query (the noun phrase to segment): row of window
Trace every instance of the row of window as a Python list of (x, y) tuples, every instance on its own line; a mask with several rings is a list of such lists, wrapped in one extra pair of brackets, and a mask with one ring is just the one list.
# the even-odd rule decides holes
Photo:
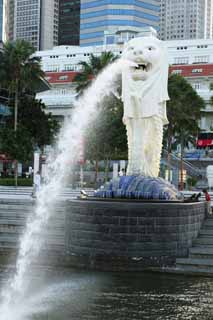
[(37, 9), (35, 10), (30, 10), (27, 8), (26, 10), (22, 10), (17, 12), (17, 16), (24, 16), (29, 15), (34, 16), (38, 14), (38, 10)]
[(81, 40), (86, 39), (96, 38), (100, 37), (104, 37), (104, 31), (99, 31), (101, 32), (95, 32), (83, 34), (80, 34), (80, 38)]
[(87, 13), (82, 13), (81, 15), (81, 19), (86, 19), (96, 17), (100, 17), (110, 15), (124, 15), (135, 16), (143, 18), (150, 20), (159, 21), (159, 17), (143, 12), (138, 11), (138, 10), (120, 9), (104, 9), (106, 10), (101, 10), (93, 12)]
[[(63, 70), (64, 71), (79, 71), (81, 67), (79, 66), (81, 65), (71, 64), (65, 64)], [(188, 64), (189, 62), (188, 57), (182, 57), (180, 58), (175, 58), (174, 60), (174, 64)], [(52, 72), (56, 72), (60, 71), (60, 65), (48, 65), (45, 71)], [(204, 69), (200, 68), (195, 68), (193, 69), (192, 69), (191, 73), (202, 73)], [(202, 59), (205, 57), (203, 57), (195, 57), (195, 62), (193, 63), (204, 63)], [(174, 69), (173, 73), (179, 74), (183, 73), (181, 69), (177, 70), (179, 69), (175, 70)], [(88, 56), (91, 54), (89, 53), (84, 53), (84, 56)], [(52, 57), (56, 57), (58, 58), (60, 56), (49, 56)], [(206, 59), (209, 57), (206, 57), (204, 58)], [(122, 53), (120, 50), (120, 54)]]
[[(175, 49), (180, 50), (186, 50), (189, 48), (186, 46), (180, 46), (182, 47), (178, 47)], [(197, 45), (197, 48), (208, 48), (208, 45)]]
[[(68, 64), (66, 68), (62, 71), (79, 71), (80, 67), (77, 65), (73, 65), (68, 68)], [(202, 89), (202, 83), (200, 82), (196, 82), (192, 83), (192, 85), (195, 90), (199, 90)], [(62, 75), (58, 77), (57, 80), (64, 81), (69, 79), (68, 75)], [(69, 89), (68, 91), (64, 89), (60, 90), (61, 89), (57, 90), (57, 93), (65, 94), (69, 93)], [(172, 74), (181, 74), (182, 70), (174, 70), (173, 69)], [(50, 72), (52, 71), (56, 71), (56, 67), (52, 68), (52, 70), (50, 70), (51, 68), (51, 66), (48, 67), (50, 67), (49, 70), (45, 70)], [(51, 77), (46, 77), (46, 79), (47, 81), (51, 79)]]
[[(81, 71), (81, 66), (77, 64), (66, 64), (63, 66), (63, 70), (60, 70), (60, 65), (48, 65), (46, 66), (44, 71), (47, 72), (51, 72), (68, 71)], [(64, 78), (62, 79), (59, 80), (67, 80)], [(61, 76), (63, 77), (65, 76)]]
[[(29, 0), (28, 1), (18, 0), (17, 3), (19, 5), (29, 5)], [(38, 3), (38, 0), (30, 0), (30, 4)]]
[(33, 5), (28, 6), (30, 5), (29, 4), (24, 6), (22, 5), (24, 4), (19, 4), (17, 5), (18, 9), (17, 7), (18, 10), (23, 10), (27, 9), (31, 10), (38, 9), (38, 5), (37, 4)]
[[(194, 57), (194, 61), (191, 63), (209, 63), (209, 55), (205, 55), (203, 56), (196, 56)], [(189, 64), (189, 57), (175, 57), (174, 60), (173, 64)], [(50, 55), (49, 58), (53, 59), (60, 58), (60, 56), (58, 55)], [(65, 56), (68, 58), (76, 57), (76, 55), (77, 54), (68, 54)], [(80, 55), (89, 56), (92, 54), (90, 53), (78, 53), (77, 55), (79, 56)], [(28, 33), (25, 34), (28, 35)], [(122, 53), (122, 51), (119, 52)]]
[[(75, 54), (67, 54), (67, 56), (66, 54), (67, 58), (71, 57), (75, 57), (77, 55)], [(52, 55), (48, 57), (52, 59), (53, 58), (59, 58), (59, 56), (57, 55)], [(86, 56), (90, 56), (92, 54), (88, 53), (85, 53), (82, 55)]]
[[(115, 20), (111, 19), (113, 20), (104, 20), (95, 22), (87, 23), (82, 23), (80, 27), (81, 30), (92, 28), (95, 28), (103, 26), (107, 27), (108, 26), (114, 26), (112, 25), (121, 26), (129, 26), (142, 27), (146, 27), (147, 25), (146, 23), (138, 22), (139, 21), (125, 20)], [(152, 25), (155, 29), (159, 30), (159, 27), (155, 26), (157, 25)], [(148, 25), (151, 26), (150, 24)]]
[[(203, 71), (203, 69), (201, 68), (194, 68), (196, 69), (192, 69), (191, 72), (192, 73), (202, 73)], [(177, 70), (173, 70), (172, 73), (173, 74), (182, 74), (182, 69), (175, 69)]]
[[(123, 6), (121, 5), (132, 5), (132, 0), (100, 0), (98, 1), (93, 1), (89, 2), (81, 3), (81, 10), (95, 7), (99, 7), (105, 5), (109, 5), (111, 4)], [(147, 9), (149, 9), (158, 12), (160, 11), (160, 6), (147, 3), (136, 0), (134, 1), (134, 5)]]
[(103, 41), (93, 41), (95, 42), (92, 41), (88, 43), (81, 43), (81, 47), (94, 46), (100, 46), (104, 44)]
[[(192, 63), (208, 63), (209, 61), (209, 56), (195, 56), (194, 58), (194, 62)], [(175, 57), (174, 60), (174, 64), (189, 64), (189, 57)]]
[(208, 45), (198, 45), (197, 48), (208, 48)]

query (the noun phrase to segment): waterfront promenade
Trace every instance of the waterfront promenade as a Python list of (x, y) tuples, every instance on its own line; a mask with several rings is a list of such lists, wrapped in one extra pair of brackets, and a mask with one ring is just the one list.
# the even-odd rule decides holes
[[(32, 199), (32, 195), (33, 189), (32, 187), (10, 187), (0, 186), (0, 199), (24, 199), (28, 200)], [(79, 196), (80, 196), (80, 190), (82, 189), (78, 188), (74, 189), (67, 187), (68, 188), (63, 188), (63, 189), (59, 197), (64, 200), (71, 199), (73, 199)], [(84, 188), (84, 189), (89, 196), (92, 196), (94, 192), (94, 190), (93, 189)]]

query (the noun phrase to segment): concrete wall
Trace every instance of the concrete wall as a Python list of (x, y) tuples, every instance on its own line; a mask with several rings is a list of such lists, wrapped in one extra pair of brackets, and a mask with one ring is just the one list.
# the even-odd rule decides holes
[(206, 208), (206, 202), (188, 203), (160, 203), (112, 201), (85, 201), (72, 201), (67, 204), (66, 223), (66, 254), (72, 256), (78, 257), (75, 262), (88, 268), (118, 270), (142, 270), (145, 268), (163, 267), (172, 266), (175, 262), (176, 257), (182, 257), (187, 256), (189, 247), (197, 236), (205, 216)]
[[(72, 200), (68, 201), (58, 201), (55, 205), (55, 210), (49, 222), (48, 227), (43, 230), (41, 235), (45, 240), (38, 261), (50, 265), (70, 266), (90, 269), (111, 270), (143, 270), (147, 268), (159, 268), (170, 266), (174, 264), (176, 257), (183, 257), (187, 255), (188, 249), (192, 244), (192, 240), (196, 238), (205, 216), (206, 202), (188, 203), (154, 203), (122, 201), (109, 201)], [(15, 261), (20, 238), (24, 231), (27, 218), (33, 216), (34, 201), (0, 199), (0, 264), (4, 261), (11, 263)]]

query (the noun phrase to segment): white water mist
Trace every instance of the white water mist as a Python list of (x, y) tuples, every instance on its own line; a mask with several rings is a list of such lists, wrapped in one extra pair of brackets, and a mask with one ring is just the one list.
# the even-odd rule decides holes
[(14, 319), (16, 305), (20, 308), (20, 304), (26, 294), (29, 285), (28, 280), (30, 272), (30, 268), (35, 258), (37, 258), (42, 246), (43, 242), (41, 234), (45, 232), (45, 228), (51, 215), (54, 210), (54, 204), (63, 186), (65, 178), (68, 173), (71, 169), (67, 164), (74, 163), (78, 157), (81, 138), (87, 125), (98, 116), (97, 106), (107, 94), (113, 91), (113, 85), (123, 66), (128, 63), (125, 61), (119, 60), (106, 68), (93, 82), (80, 99), (76, 101), (75, 107), (72, 113), (70, 122), (66, 124), (60, 133), (56, 149), (57, 156), (54, 154), (55, 160), (50, 156), (47, 162), (47, 182), (42, 188), (39, 193), (33, 219), (27, 223), (26, 230), (20, 241), (20, 247), (16, 265), (16, 273), (9, 281), (6, 287), (2, 292), (3, 300), (0, 308), (1, 320), (10, 320)]

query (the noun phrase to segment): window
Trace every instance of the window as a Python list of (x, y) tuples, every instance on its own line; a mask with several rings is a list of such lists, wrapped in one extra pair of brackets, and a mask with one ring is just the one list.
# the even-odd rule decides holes
[(114, 44), (115, 42), (115, 37), (113, 36), (107, 36), (106, 39), (106, 44)]
[(197, 45), (197, 48), (208, 48), (208, 45)]
[(73, 71), (74, 69), (73, 65), (71, 64), (65, 64), (64, 66), (64, 70), (67, 71)]
[(180, 69), (175, 69), (177, 70), (173, 70), (172, 73), (173, 74), (181, 74), (182, 72), (182, 70)]
[(192, 72), (193, 73), (202, 73), (203, 71), (203, 69), (201, 68), (197, 69), (192, 69), (191, 73)]
[(201, 83), (199, 82), (197, 82), (192, 85), (195, 90), (200, 90), (201, 88)]
[(64, 76), (61, 76), (57, 79), (62, 80), (67, 80), (68, 78), (68, 76), (66, 75), (62, 75)]
[(58, 72), (59, 70), (59, 65), (48, 65), (45, 71), (50, 72)]
[(174, 58), (174, 64), (188, 64), (189, 62), (189, 57), (178, 57)]
[[(189, 48), (186, 46), (182, 47), (177, 47), (177, 50), (187, 50)], [(183, 32), (182, 30), (181, 32)]]
[(194, 63), (208, 63), (209, 61), (209, 56), (195, 56), (194, 61)]

